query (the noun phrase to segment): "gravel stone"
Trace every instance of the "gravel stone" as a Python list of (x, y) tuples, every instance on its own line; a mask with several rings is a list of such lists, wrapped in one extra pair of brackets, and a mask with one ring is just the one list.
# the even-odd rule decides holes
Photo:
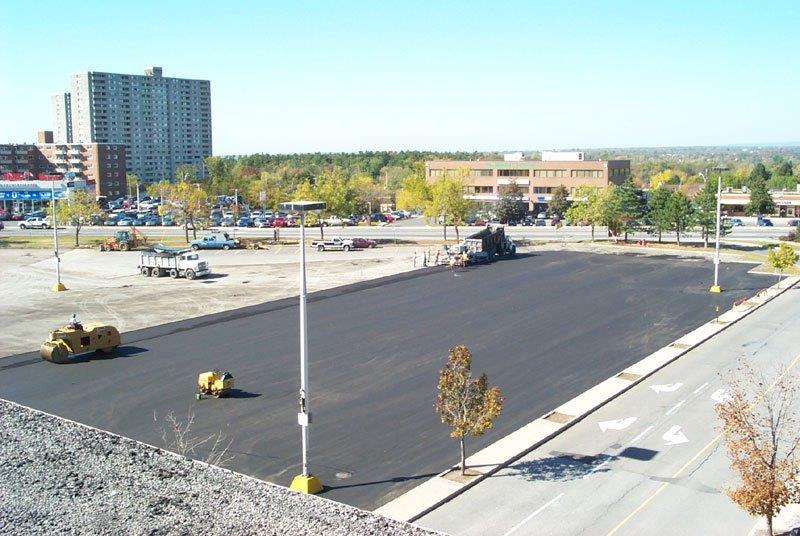
[(61, 534), (236, 535), (250, 534), (277, 535), (425, 535), (438, 533), (318, 497), (297, 493), (285, 488), (187, 458), (138, 442), (0, 399), (0, 532), (17, 535)]

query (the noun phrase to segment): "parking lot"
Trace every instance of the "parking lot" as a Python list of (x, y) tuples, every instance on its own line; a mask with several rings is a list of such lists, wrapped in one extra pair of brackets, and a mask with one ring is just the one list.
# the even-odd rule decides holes
[[(769, 278), (747, 275), (750, 264), (723, 264), (721, 278), (726, 292), (718, 296), (707, 293), (710, 262), (695, 259), (586, 254), (552, 251), (450, 273), (448, 269), (428, 269), (314, 293), (309, 304), (311, 392), (311, 468), (326, 484), (325, 497), (368, 508), (375, 508), (457, 461), (457, 447), (433, 412), (436, 379), (449, 347), (463, 342), (473, 348), (475, 371), (487, 371), (491, 383), (500, 386), (507, 400), (496, 429), (466, 444), (471, 452), (511, 432), (714, 316), (716, 304), (724, 308), (772, 282)], [(7, 358), (0, 362), (0, 396), (157, 445), (162, 443), (160, 428), (165, 414), (172, 410), (179, 418), (195, 411), (194, 431), (200, 438), (221, 430), (233, 440), (231, 469), (286, 485), (299, 470), (299, 431), (296, 420), (299, 367), (296, 299), (286, 299), (126, 333), (118, 357), (59, 366), (41, 361), (34, 352)], [(230, 370), (236, 378), (237, 396), (226, 400), (193, 400), (197, 373), (216, 367)]]

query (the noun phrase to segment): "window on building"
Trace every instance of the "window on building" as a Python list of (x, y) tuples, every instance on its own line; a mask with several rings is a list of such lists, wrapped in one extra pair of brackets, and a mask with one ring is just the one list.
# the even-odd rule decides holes
[(562, 178), (566, 176), (566, 170), (560, 169), (541, 169), (537, 170), (534, 170), (534, 176), (541, 178)]
[(498, 171), (498, 176), (503, 177), (530, 177), (530, 169), (502, 169)]
[(576, 178), (603, 178), (603, 170), (571, 170), (571, 177)]
[(552, 187), (539, 186), (535, 186), (534, 185), (533, 190), (535, 194), (548, 194), (552, 193)]

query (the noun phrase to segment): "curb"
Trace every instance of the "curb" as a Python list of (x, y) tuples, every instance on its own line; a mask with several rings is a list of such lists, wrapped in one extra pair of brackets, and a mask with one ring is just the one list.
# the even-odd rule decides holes
[(760, 291), (754, 296), (738, 303), (715, 319), (706, 323), (556, 408), (467, 458), (467, 465), (474, 470), (479, 471), (480, 475), (465, 483), (459, 483), (443, 477), (458, 467), (451, 467), (377, 509), (375, 513), (400, 521), (412, 522), (429, 513), (558, 435), (650, 376), (793, 287), (800, 282), (800, 276), (791, 276), (777, 284)]

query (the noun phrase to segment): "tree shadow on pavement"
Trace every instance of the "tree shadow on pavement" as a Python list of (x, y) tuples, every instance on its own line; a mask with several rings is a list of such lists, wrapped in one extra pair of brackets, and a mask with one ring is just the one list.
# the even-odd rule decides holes
[(520, 462), (509, 466), (510, 472), (502, 476), (520, 476), (529, 481), (565, 481), (579, 479), (593, 473), (609, 471), (607, 464), (617, 457), (604, 454), (592, 456), (555, 452), (551, 452), (549, 457)]

